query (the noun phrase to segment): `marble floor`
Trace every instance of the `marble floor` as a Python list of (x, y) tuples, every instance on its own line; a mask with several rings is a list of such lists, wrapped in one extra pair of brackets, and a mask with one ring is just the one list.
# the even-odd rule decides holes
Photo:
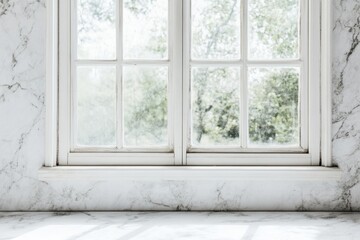
[(271, 239), (282, 240), (291, 240), (295, 239), (308, 240), (360, 239), (360, 213), (277, 213), (273, 212), (267, 213), (254, 212), (236, 213), (210, 213), (170, 212), (166, 213), (150, 212), (139, 213), (119, 212), (80, 212), (78, 213), (0, 213), (0, 239), (33, 240), (94, 240), (122, 240), (129, 239), (136, 240), (155, 239), (174, 240), (183, 239), (189, 240), (214, 239), (225, 240), (229, 239), (252, 240), (267, 240)]

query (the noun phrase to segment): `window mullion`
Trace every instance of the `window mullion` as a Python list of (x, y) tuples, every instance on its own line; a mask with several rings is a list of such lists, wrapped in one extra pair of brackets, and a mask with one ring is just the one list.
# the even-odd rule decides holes
[(241, 83), (240, 90), (240, 128), (241, 148), (247, 148), (248, 138), (248, 80), (248, 71), (247, 67), (248, 61), (248, 5), (247, 0), (242, 0), (241, 8), (242, 12), (242, 19), (241, 23), (242, 29), (242, 39), (241, 37), (242, 43), (242, 56), (241, 54), (242, 60), (241, 74), (240, 85)]
[(321, 2), (318, 0), (314, 1), (309, 1), (309, 19), (310, 23), (308, 32), (310, 33), (308, 37), (309, 41), (309, 53), (311, 53), (311, 58), (309, 58), (308, 73), (309, 71), (309, 83), (312, 84), (308, 87), (309, 99), (308, 110), (310, 115), (309, 118), (309, 124), (308, 128), (309, 138), (309, 152), (312, 156), (312, 160), (311, 165), (319, 165), (320, 159), (320, 137), (321, 133), (320, 128), (321, 128), (320, 117), (320, 76), (321, 78), (320, 69), (320, 55), (321, 57), (320, 46), (321, 37), (320, 35), (321, 31), (320, 26), (321, 26), (321, 22), (319, 14), (321, 9)]
[(171, 66), (171, 70), (170, 81), (172, 81), (172, 89), (169, 88), (172, 101), (170, 106), (168, 107), (172, 108), (171, 116), (171, 128), (169, 132), (173, 133), (171, 141), (172, 141), (174, 153), (174, 165), (183, 165), (183, 148), (182, 150), (183, 142), (183, 93), (182, 89), (183, 85), (183, 53), (183, 25), (183, 18), (182, 20), (183, 12), (183, 5), (182, 1), (174, 0), (170, 0), (169, 3), (170, 8), (169, 11), (169, 33), (170, 38), (169, 45)]
[(308, 21), (309, 17), (308, 15), (309, 13), (308, 8), (309, 10), (308, 1), (306, 0), (301, 0), (300, 3), (300, 29), (299, 27), (300, 35), (300, 48), (301, 70), (299, 91), (300, 97), (299, 101), (300, 105), (299, 107), (300, 125), (300, 146), (305, 149), (308, 149), (309, 139), (308, 133), (309, 129), (309, 100), (308, 102), (309, 96), (309, 79), (311, 79), (309, 73), (309, 67), (308, 65), (309, 61), (303, 61), (303, 59), (308, 59), (308, 53), (309, 45), (308, 41), (309, 35), (309, 25)]
[(190, 129), (191, 125), (191, 111), (190, 90), (191, 92), (190, 85), (190, 58), (191, 40), (190, 42), (191, 36), (191, 4), (190, 0), (184, 0), (183, 3), (183, 36), (182, 52), (183, 54), (183, 100), (184, 98), (183, 105), (183, 138), (182, 140), (183, 144), (182, 148), (183, 160), (183, 165), (187, 165), (187, 153), (190, 146), (191, 139), (191, 133)]
[[(72, 94), (69, 87), (71, 75), (70, 76), (71, 62), (71, 43), (70, 34), (72, 26), (71, 19), (72, 19), (71, 15), (72, 13), (70, 3), (70, 1), (63, 1), (59, 3), (59, 16), (58, 29), (59, 33), (58, 40), (58, 49), (55, 50), (59, 52), (58, 53), (59, 64), (58, 67), (58, 105), (58, 143), (57, 164), (62, 165), (68, 165), (68, 153), (71, 147), (70, 142), (70, 137), (73, 132), (71, 128), (70, 119), (72, 115), (71, 111), (71, 107), (70, 100)], [(58, 51), (60, 49), (63, 51)]]
[(78, 23), (77, 25), (78, 17), (78, 1), (71, 1), (69, 5), (71, 9), (70, 10), (70, 79), (71, 79), (69, 84), (71, 89), (70, 100), (70, 132), (70, 151), (74, 150), (76, 144), (75, 137), (76, 139), (78, 129), (77, 118), (78, 111), (77, 110), (77, 82), (78, 80), (76, 75), (77, 69), (75, 64), (75, 60), (77, 59), (77, 51), (78, 46), (77, 42), (78, 36)]
[(116, 132), (117, 140), (117, 146), (120, 150), (124, 147), (123, 138), (124, 140), (123, 133), (123, 78), (122, 74), (123, 70), (123, 32), (123, 0), (117, 0), (116, 5), (117, 3), (116, 12), (117, 21), (116, 22), (117, 50), (116, 66), (117, 70), (116, 74), (117, 88), (116, 112), (117, 114), (116, 121), (117, 119), (117, 128)]

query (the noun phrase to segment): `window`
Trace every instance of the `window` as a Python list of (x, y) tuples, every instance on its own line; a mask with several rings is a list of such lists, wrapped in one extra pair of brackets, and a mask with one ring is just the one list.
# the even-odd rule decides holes
[(59, 165), (320, 165), (320, 2), (307, 0), (102, 0), (60, 0), (59, 44), (60, 48), (59, 119)]

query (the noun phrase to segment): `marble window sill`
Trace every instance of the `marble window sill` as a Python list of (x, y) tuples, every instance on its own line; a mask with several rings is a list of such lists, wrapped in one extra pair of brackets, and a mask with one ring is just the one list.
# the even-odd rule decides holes
[(98, 181), (115, 180), (128, 180), (167, 181), (171, 180), (178, 181), (199, 181), (203, 180), (207, 181), (216, 180), (243, 181), (249, 180), (272, 181), (287, 181), (291, 180), (298, 181), (335, 181), (339, 180), (341, 176), (341, 172), (339, 168), (315, 167), (229, 167), (189, 167), (191, 166), (181, 167), (170, 166), (164, 167), (130, 167), (120, 166), (107, 167), (93, 166), (89, 167), (79, 166), (59, 166), (57, 167), (43, 167), (39, 170), (38, 175), (39, 179), (45, 181), (81, 180), (87, 181), (92, 180)]

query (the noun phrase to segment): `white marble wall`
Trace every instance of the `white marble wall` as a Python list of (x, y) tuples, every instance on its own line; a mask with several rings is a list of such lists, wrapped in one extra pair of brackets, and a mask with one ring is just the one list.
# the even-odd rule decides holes
[(360, 210), (360, 64), (360, 0), (334, 0), (334, 31), (333, 84), (334, 88), (333, 127), (334, 159), (344, 173), (341, 181), (332, 183), (312, 183), (284, 182), (275, 187), (265, 182), (234, 182), (214, 181), (210, 182), (180, 181), (150, 182), (64, 182), (50, 183), (39, 181), (37, 177), (37, 170), (41, 167), (44, 160), (44, 130), (45, 48), (45, 0), (0, 0), (0, 210)]
[(349, 210), (352, 209), (360, 209), (360, 106), (360, 9), (360, 0), (334, 0), (334, 4), (333, 55), (333, 137), (333, 150), (334, 160), (343, 171), (343, 178), (339, 186), (339, 198), (342, 202), (341, 208)]

